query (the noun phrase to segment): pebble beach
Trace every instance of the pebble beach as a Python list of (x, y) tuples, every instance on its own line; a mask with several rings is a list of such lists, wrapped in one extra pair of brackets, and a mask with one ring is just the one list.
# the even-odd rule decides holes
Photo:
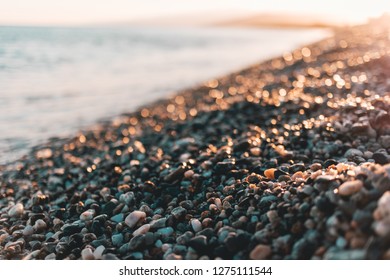
[(188, 260), (203, 259), (390, 259), (390, 29), (378, 24), (370, 24), (337, 30), (334, 36), (232, 74), (207, 82), (200, 86), (179, 92), (171, 98), (158, 101), (108, 122), (101, 123), (68, 139), (54, 139), (33, 149), (30, 154), (13, 163), (0, 167), (0, 259), (82, 259), (86, 260), (101, 259), (147, 260), (151, 259)]

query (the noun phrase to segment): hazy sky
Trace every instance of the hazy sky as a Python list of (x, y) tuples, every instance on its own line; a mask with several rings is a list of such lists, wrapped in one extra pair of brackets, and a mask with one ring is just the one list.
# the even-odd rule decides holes
[(70, 24), (74, 25), (87, 23), (124, 22), (144, 18), (152, 18), (200, 12), (232, 12), (237, 11), (268, 12), (272, 11), (281, 12), (292, 12), (321, 14), (327, 17), (344, 20), (351, 22), (362, 22), (368, 17), (377, 16), (385, 12), (390, 12), (390, 0), (268, 0), (110, 0), (66, 0), (62, 1), (56, 0), (0, 0), (0, 24)]

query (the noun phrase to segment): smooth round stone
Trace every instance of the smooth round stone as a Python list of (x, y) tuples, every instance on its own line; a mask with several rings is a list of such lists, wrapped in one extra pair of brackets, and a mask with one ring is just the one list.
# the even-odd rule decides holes
[(92, 248), (86, 248), (82, 250), (81, 255), (82, 259), (85, 260), (94, 260), (95, 258), (95, 257), (91, 249)]
[(24, 212), (24, 208), (23, 204), (19, 203), (17, 203), (9, 209), (8, 214), (11, 218), (17, 218), (22, 216)]
[(275, 171), (278, 169), (273, 168), (269, 168), (271, 169), (268, 169), (264, 171), (264, 175), (269, 179), (275, 179)]
[(87, 221), (92, 220), (95, 214), (95, 211), (91, 209), (90, 209), (86, 211), (79, 215), (81, 216), (79, 217), (81, 221)]
[(196, 232), (200, 232), (198, 231), (202, 230), (202, 226), (201, 222), (197, 219), (195, 218), (190, 220), (192, 221), (190, 222), (192, 227), (195, 233)]
[(177, 207), (173, 209), (172, 208), (171, 214), (178, 220), (182, 219), (186, 215), (187, 211), (186, 209), (180, 206), (178, 207)]
[(102, 259), (102, 256), (105, 250), (105, 247), (103, 245), (99, 245), (101, 246), (98, 246), (95, 250), (93, 254), (95, 259)]
[(33, 234), (34, 234), (34, 227), (30, 225), (27, 225), (23, 230), (22, 232), (24, 236), (29, 236)]
[(112, 240), (112, 244), (117, 247), (122, 245), (124, 238), (122, 234), (114, 234), (116, 235), (112, 235), (111, 240)]
[(184, 177), (187, 179), (193, 178), (191, 177), (194, 175), (194, 171), (192, 170), (188, 170), (184, 173)]
[(374, 215), (373, 215), (376, 220), (380, 220), (386, 218), (390, 219), (390, 191), (388, 191), (384, 193), (379, 200), (378, 203), (377, 209), (375, 210)]
[(344, 155), (347, 159), (352, 159), (356, 157), (363, 157), (363, 152), (359, 151), (361, 150), (356, 149), (352, 149), (354, 148), (347, 150)]
[(45, 260), (56, 260), (56, 256), (55, 253), (52, 253), (48, 255), (45, 257)]
[(142, 226), (135, 231), (133, 232), (133, 236), (137, 236), (138, 235), (147, 233), (149, 231), (151, 226), (149, 225), (151, 224), (146, 224)]
[(322, 165), (319, 163), (313, 163), (310, 167), (311, 170), (313, 171), (317, 171), (322, 169)]
[(256, 157), (260, 156), (261, 154), (261, 149), (258, 147), (254, 147), (250, 149), (251, 156), (252, 155)]
[(164, 237), (168, 237), (173, 234), (174, 230), (172, 227), (166, 227), (164, 228), (158, 229), (157, 232), (161, 234)]
[(141, 211), (134, 211), (128, 215), (125, 220), (126, 225), (131, 228), (132, 228), (141, 220), (146, 218), (146, 213)]
[(110, 220), (116, 223), (120, 223), (123, 222), (124, 218), (124, 214), (122, 213), (120, 213), (110, 218)]
[(348, 181), (339, 186), (338, 193), (342, 196), (349, 196), (360, 191), (363, 187), (363, 185), (362, 181), (358, 180), (353, 180), (355, 181)]
[(167, 218), (164, 217), (156, 220), (151, 221), (151, 223), (150, 224), (152, 229), (157, 229), (165, 227), (167, 219)]
[(37, 231), (37, 232), (45, 230), (47, 226), (45, 221), (41, 220), (43, 219), (40, 219), (36, 220), (36, 221), (33, 227), (34, 227), (35, 231)]
[(258, 245), (251, 251), (250, 256), (250, 258), (254, 260), (264, 260), (269, 258), (272, 252), (271, 247), (266, 245), (264, 245), (260, 244), (262, 245)]

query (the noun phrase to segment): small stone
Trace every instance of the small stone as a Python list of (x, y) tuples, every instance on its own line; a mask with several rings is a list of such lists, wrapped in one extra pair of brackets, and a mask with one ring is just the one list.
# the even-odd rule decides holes
[(363, 187), (363, 185), (362, 181), (358, 180), (353, 180), (355, 181), (348, 181), (339, 186), (338, 193), (342, 196), (349, 196), (360, 191)]
[(12, 206), (8, 212), (8, 215), (12, 218), (18, 218), (22, 216), (24, 212), (24, 208), (23, 204), (19, 203), (18, 203), (13, 206)]
[(192, 221), (190, 222), (192, 227), (195, 233), (196, 232), (200, 232), (198, 231), (202, 230), (202, 226), (201, 222), (197, 219), (195, 218), (190, 220)]
[(180, 206), (181, 207), (177, 207), (173, 209), (172, 209), (171, 213), (175, 218), (177, 220), (182, 220), (185, 216), (187, 212), (188, 211), (184, 208)]
[(140, 227), (135, 231), (133, 232), (133, 236), (137, 236), (138, 235), (147, 233), (150, 229), (151, 225), (150, 227), (150, 224), (146, 224)]
[(23, 230), (22, 232), (24, 236), (29, 236), (33, 234), (34, 233), (34, 229), (33, 226), (29, 225), (27, 225)]
[(93, 254), (94, 254), (94, 258), (98, 260), (102, 259), (102, 256), (105, 250), (105, 247), (103, 245), (99, 245), (101, 246), (98, 246), (95, 250)]
[(390, 148), (390, 135), (383, 135), (379, 137), (378, 141), (381, 145), (383, 148), (388, 149)]
[(91, 249), (92, 248), (86, 248), (82, 250), (81, 255), (82, 259), (85, 260), (94, 260), (95, 258), (93, 253)]
[(95, 210), (91, 209), (90, 209), (86, 211), (79, 215), (81, 216), (79, 217), (81, 221), (87, 221), (92, 220), (95, 214)]
[(171, 227), (164, 227), (166, 228), (161, 228), (156, 231), (162, 235), (160, 236), (167, 237), (168, 237), (174, 233), (174, 229)]
[(271, 248), (270, 246), (259, 244), (261, 245), (257, 245), (251, 252), (250, 255), (250, 259), (255, 260), (264, 260), (269, 258), (272, 252)]
[(36, 221), (33, 227), (35, 228), (33, 229), (37, 232), (40, 232), (46, 229), (47, 225), (46, 226), (46, 222), (41, 219), (40, 219), (36, 220)]
[(145, 235), (137, 235), (132, 238), (129, 243), (129, 248), (130, 250), (134, 250), (141, 249), (145, 244)]
[(56, 256), (55, 253), (52, 253), (48, 255), (45, 257), (45, 260), (56, 260)]
[(197, 251), (200, 252), (204, 251), (207, 247), (207, 240), (206, 236), (202, 235), (199, 235), (194, 237), (188, 242), (188, 246), (191, 247)]
[(252, 155), (256, 157), (259, 157), (261, 154), (261, 149), (258, 147), (254, 147), (250, 149), (251, 156)]
[(374, 153), (373, 153), (372, 157), (375, 161), (376, 163), (381, 164), (383, 165), (388, 163), (390, 159), (390, 157), (384, 152), (376, 152)]
[(356, 157), (363, 157), (363, 152), (359, 151), (361, 150), (356, 149), (352, 149), (354, 148), (347, 150), (345, 154), (343, 155), (348, 159), (354, 159)]
[(151, 229), (157, 229), (165, 227), (166, 225), (167, 218), (163, 217), (165, 218), (161, 218), (157, 220), (153, 220), (150, 224), (151, 225)]
[(112, 240), (112, 244), (117, 247), (121, 246), (123, 242), (124, 238), (122, 234), (119, 233), (119, 234), (112, 235), (111, 240)]
[(278, 169), (274, 168), (269, 168), (271, 169), (268, 169), (264, 171), (264, 175), (269, 179), (275, 179), (275, 171)]
[(122, 213), (120, 213), (114, 216), (112, 216), (110, 220), (116, 223), (120, 223), (123, 222), (124, 218), (124, 214)]
[(319, 163), (313, 163), (310, 167), (311, 170), (313, 171), (317, 171), (322, 169), (322, 165)]
[(141, 211), (134, 211), (128, 215), (125, 220), (126, 225), (131, 228), (132, 228), (141, 220), (145, 219), (146, 217), (146, 213)]
[(192, 170), (188, 170), (184, 173), (184, 177), (187, 179), (191, 179), (194, 174), (194, 171)]

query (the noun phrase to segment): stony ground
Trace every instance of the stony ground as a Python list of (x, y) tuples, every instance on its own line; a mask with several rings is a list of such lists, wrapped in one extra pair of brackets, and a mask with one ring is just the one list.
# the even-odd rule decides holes
[(0, 259), (280, 259), (390, 259), (390, 43), (389, 30), (375, 26), (363, 26), (336, 33), (335, 37), (303, 48), (253, 67), (207, 83), (203, 86), (180, 93), (171, 99), (162, 101), (94, 128), (67, 140), (58, 140), (37, 148), (29, 155), (14, 164), (2, 167), (0, 181)]

